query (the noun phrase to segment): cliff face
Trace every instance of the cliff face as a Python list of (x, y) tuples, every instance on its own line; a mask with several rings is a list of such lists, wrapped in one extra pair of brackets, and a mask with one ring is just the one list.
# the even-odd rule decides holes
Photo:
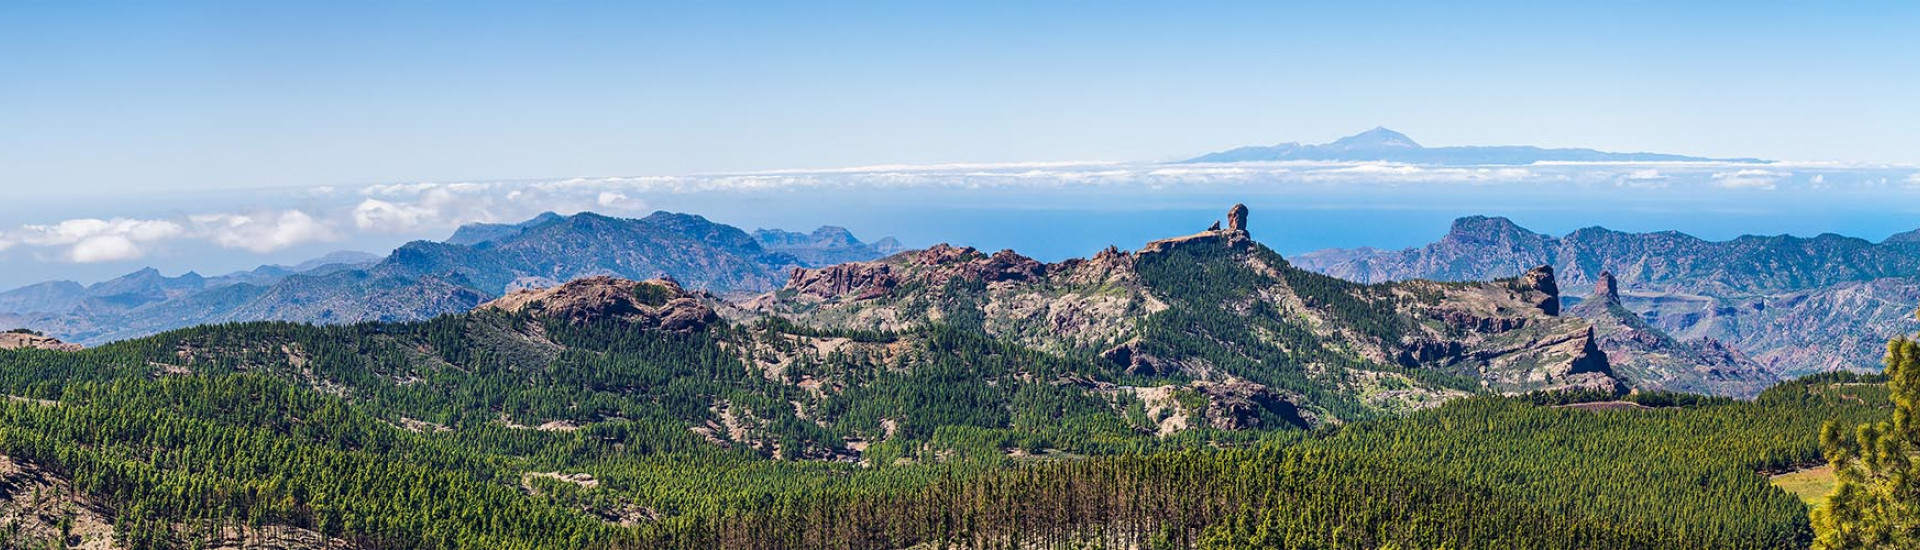
[[(1877, 370), (1884, 340), (1920, 330), (1911, 312), (1920, 301), (1920, 247), (1899, 237), (1880, 243), (1830, 234), (1807, 238), (1784, 236), (1748, 236), (1726, 241), (1709, 241), (1676, 232), (1630, 233), (1590, 227), (1558, 237), (1531, 232), (1501, 218), (1471, 217), (1458, 220), (1444, 238), (1423, 247), (1394, 251), (1365, 249), (1320, 251), (1294, 258), (1301, 267), (1363, 283), (1414, 279), (1478, 280), (1519, 275), (1534, 265), (1554, 265), (1562, 284), (1583, 287), (1602, 283), (1602, 274), (1612, 278), (1618, 305), (1651, 327), (1686, 342), (1707, 341), (1783, 378), (1835, 369)], [(1681, 386), (1736, 396), (1750, 391), (1752, 383), (1744, 373), (1720, 383), (1713, 375)], [(1668, 363), (1688, 371), (1700, 366), (1725, 372), (1722, 362), (1690, 363)], [(1605, 314), (1609, 308), (1593, 307), (1582, 311)], [(1648, 379), (1665, 379), (1664, 375), (1649, 372)]]
[(783, 289), (742, 303), (742, 312), (778, 315), (806, 324), (847, 329), (898, 331), (933, 325), (978, 329), (996, 337), (1056, 353), (1098, 355), (1133, 376), (1250, 385), (1281, 393), (1309, 418), (1336, 420), (1423, 407), (1475, 392), (1516, 392), (1575, 388), (1613, 391), (1620, 388), (1586, 321), (1559, 316), (1558, 286), (1552, 268), (1540, 268), (1515, 279), (1482, 283), (1415, 283), (1363, 286), (1300, 270), (1253, 240), (1246, 230), (1247, 211), (1237, 206), (1224, 225), (1187, 236), (1155, 241), (1132, 253), (1110, 248), (1091, 258), (1044, 264), (1009, 251), (988, 254), (969, 248), (941, 245), (876, 261), (794, 271)]

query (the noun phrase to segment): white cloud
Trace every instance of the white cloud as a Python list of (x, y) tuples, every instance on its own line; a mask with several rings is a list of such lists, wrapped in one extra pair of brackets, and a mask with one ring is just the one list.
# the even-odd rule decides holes
[(61, 249), (58, 256), (68, 261), (86, 263), (138, 258), (146, 254), (143, 245), (171, 238), (183, 232), (184, 228), (172, 222), (150, 220), (120, 219), (108, 220), (88, 218), (68, 220), (48, 225), (25, 225), (0, 237), (0, 251), (21, 245)]
[(171, 221), (115, 218), (111, 220), (87, 218), (68, 220), (49, 225), (27, 225), (20, 228), (19, 241), (38, 246), (56, 246), (73, 245), (92, 238), (111, 236), (125, 237), (131, 241), (150, 242), (171, 238), (185, 232), (184, 227)]
[(160, 243), (183, 239), (199, 239), (222, 247), (244, 249), (255, 252), (269, 252), (308, 242), (334, 239), (338, 236), (322, 221), (302, 211), (287, 210), (242, 214), (229, 213), (192, 215), (180, 220), (104, 219), (84, 218), (43, 225), (25, 225), (0, 236), (0, 250), (22, 245), (50, 250), (61, 260), (78, 263), (93, 263), (135, 260), (146, 256)]
[(431, 209), (410, 204), (401, 204), (375, 199), (366, 199), (354, 208), (352, 215), (356, 227), (364, 231), (399, 232), (411, 231), (425, 225), (437, 217), (438, 212)]
[(603, 208), (624, 211), (634, 211), (646, 209), (645, 201), (632, 198), (623, 193), (611, 191), (603, 191), (596, 197), (596, 204)]
[(199, 235), (221, 247), (243, 249), (258, 253), (272, 252), (304, 243), (335, 240), (339, 237), (330, 227), (307, 213), (297, 210), (247, 214), (222, 214), (198, 215), (190, 217)]
[(1631, 171), (1625, 177), (1625, 179), (1637, 181), (1651, 181), (1668, 179), (1669, 178), (1657, 169), (1644, 169)]
[(87, 263), (135, 259), (146, 255), (146, 245), (174, 238), (184, 233), (186, 229), (178, 223), (161, 220), (143, 220), (118, 218), (109, 220), (86, 218), (63, 221), (48, 225), (25, 225), (7, 235), (8, 248), (20, 244), (46, 248), (63, 248), (59, 256), (68, 261)]
[(100, 235), (84, 239), (72, 245), (65, 254), (66, 260), (78, 263), (95, 263), (134, 260), (145, 256), (146, 252), (141, 245), (125, 235)]
[[(384, 198), (367, 198), (353, 208), (350, 215), (354, 226), (363, 231), (403, 233), (458, 226), (466, 223), (504, 221), (511, 217), (502, 213), (495, 195), (504, 185), (464, 183), (443, 184), (435, 183), (373, 186), (362, 192), (366, 195), (378, 195)], [(507, 202), (517, 202), (512, 197)]]
[(1683, 190), (1730, 193), (1748, 190), (1907, 186), (1920, 189), (1920, 173), (1912, 166), (1835, 166), (1782, 163), (1760, 165), (1743, 163), (1542, 163), (1524, 166), (1452, 166), (1378, 162), (1285, 161), (1220, 164), (1176, 164), (1081, 162), (891, 166), (678, 176), (572, 178), (521, 182), (423, 182), (350, 187), (318, 186), (286, 195), (288, 203), (162, 219), (82, 218), (44, 225), (0, 227), (0, 251), (31, 250), (25, 257), (90, 262), (136, 259), (155, 253), (168, 241), (193, 240), (229, 249), (265, 254), (308, 243), (386, 234), (422, 237), (474, 222), (519, 222), (547, 210), (564, 214), (593, 210), (621, 216), (644, 211), (663, 195), (687, 193), (768, 193), (798, 191), (1029, 189), (1067, 190), (1164, 189), (1283, 192), (1292, 187), (1315, 192), (1421, 187), (1462, 189), (1468, 186), (1535, 186), (1543, 189), (1614, 188), (1649, 194)]
[(1715, 185), (1723, 188), (1732, 189), (1771, 190), (1777, 189), (1779, 180), (1788, 176), (1786, 173), (1756, 169), (1745, 169), (1731, 172), (1716, 172), (1712, 176)]

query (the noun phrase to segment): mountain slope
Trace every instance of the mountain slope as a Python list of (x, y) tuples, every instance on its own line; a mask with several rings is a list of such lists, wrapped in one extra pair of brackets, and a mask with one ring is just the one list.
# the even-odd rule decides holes
[(1134, 375), (1253, 385), (1275, 391), (1323, 419), (1351, 419), (1427, 406), (1472, 392), (1586, 388), (1610, 391), (1617, 386), (1584, 321), (1557, 316), (1558, 295), (1551, 268), (1499, 282), (1359, 285), (1298, 269), (1247, 235), (1243, 209), (1231, 227), (1151, 243), (1135, 254), (1109, 249), (1089, 259), (1044, 264), (1006, 250), (992, 254), (942, 245), (877, 261), (798, 271), (783, 289), (745, 304), (750, 312), (784, 316), (805, 324), (853, 330), (906, 330), (934, 323), (973, 329), (1031, 347), (1061, 353), (1100, 356)]
[(1657, 153), (1615, 153), (1575, 148), (1543, 148), (1528, 146), (1492, 146), (1424, 147), (1403, 134), (1381, 127), (1325, 144), (1313, 145), (1286, 143), (1270, 146), (1252, 146), (1211, 153), (1183, 161), (1187, 163), (1223, 163), (1257, 161), (1337, 161), (1360, 162), (1375, 161), (1438, 165), (1520, 165), (1551, 161), (1568, 162), (1672, 162), (1681, 161), (1764, 162), (1757, 159), (1721, 159)]
[(1629, 233), (1599, 228), (1580, 229), (1560, 238), (1528, 231), (1503, 218), (1472, 217), (1459, 219), (1442, 239), (1423, 247), (1400, 250), (1332, 250), (1300, 255), (1294, 261), (1309, 269), (1354, 281), (1373, 282), (1411, 279), (1470, 280), (1512, 276), (1532, 265), (1552, 264), (1567, 285), (1594, 285), (1603, 271), (1618, 278), (1622, 304), (1662, 331), (1684, 339), (1710, 339), (1723, 342), (1784, 377), (1837, 369), (1870, 369), (1877, 366), (1885, 339), (1920, 329), (1910, 313), (1920, 294), (1920, 248), (1896, 239), (1883, 243), (1829, 234), (1807, 238), (1788, 236), (1746, 236), (1727, 241), (1708, 241), (1677, 232)]
[(1586, 299), (1567, 309), (1567, 314), (1589, 320), (1594, 326), (1598, 346), (1606, 353), (1613, 370), (1634, 387), (1649, 390), (1725, 395), (1752, 398), (1781, 378), (1769, 371), (1741, 353), (1711, 338), (1680, 340), (1651, 325), (1622, 304), (1616, 281), (1610, 273), (1602, 272), (1594, 292)]

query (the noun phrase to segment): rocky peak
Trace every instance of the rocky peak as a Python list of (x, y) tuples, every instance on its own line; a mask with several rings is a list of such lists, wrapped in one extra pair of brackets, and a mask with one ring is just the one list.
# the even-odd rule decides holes
[(1452, 224), (1447, 235), (1442, 240), (1446, 242), (1463, 243), (1507, 243), (1528, 240), (1539, 240), (1547, 237), (1523, 228), (1505, 217), (1470, 216), (1456, 219)]
[(1617, 286), (1617, 282), (1611, 271), (1602, 271), (1598, 277), (1597, 283), (1594, 291), (1592, 295), (1594, 299), (1602, 299), (1609, 303), (1618, 303), (1620, 299)]
[(1377, 127), (1361, 133), (1339, 139), (1322, 147), (1341, 150), (1409, 149), (1419, 149), (1423, 147), (1404, 134), (1382, 127)]
[(552, 288), (519, 291), (482, 305), (477, 309), (529, 314), (576, 323), (585, 323), (607, 319), (621, 320), (644, 327), (676, 332), (689, 332), (703, 328), (717, 320), (715, 311), (671, 279), (662, 278), (643, 282), (603, 276), (580, 279)]

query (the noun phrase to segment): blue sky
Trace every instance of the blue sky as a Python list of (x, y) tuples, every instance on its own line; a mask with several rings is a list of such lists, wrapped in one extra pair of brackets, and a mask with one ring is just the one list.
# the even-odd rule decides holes
[[(503, 221), (546, 209), (640, 215), (654, 208), (691, 210), (744, 226), (850, 225), (864, 234), (1031, 250), (1056, 258), (1186, 227), (1172, 215), (1129, 226), (1146, 200), (1198, 221), (1242, 194), (1306, 216), (1258, 218), (1287, 250), (1356, 245), (1407, 246), (1435, 237), (1455, 214), (1514, 215), (1547, 232), (1600, 224), (1646, 230), (1677, 228), (1708, 235), (1834, 231), (1874, 238), (1920, 225), (1908, 210), (1920, 149), (1920, 2), (866, 2), (327, 2), (0, 2), (0, 190), (0, 286), (53, 277), (94, 280), (144, 265), (211, 273), (349, 248), (380, 251), (411, 238), (441, 238), (458, 222)], [(1143, 179), (1153, 162), (1249, 144), (1323, 142), (1383, 124), (1429, 145), (1520, 144), (1846, 163), (1844, 169), (1811, 162), (1743, 174), (1741, 167), (1548, 169), (1480, 174), (1334, 172), (1372, 186), (1360, 191), (1245, 186), (1306, 182), (1300, 173), (1257, 181)], [(552, 182), (593, 176), (680, 176), (807, 168), (806, 182), (899, 180), (889, 169), (834, 173), (841, 166), (1112, 161), (1118, 168), (1035, 169), (1047, 193), (961, 186), (969, 209), (946, 218), (926, 201), (959, 199), (917, 186), (834, 186), (833, 200), (792, 200), (799, 190), (737, 189), (738, 180), (693, 179), (698, 192), (634, 180), (528, 197), (509, 185), (456, 193), (372, 187), (420, 182)], [(1086, 228), (1052, 234), (1020, 226), (1087, 209)], [(1141, 189), (1060, 186), (1127, 173)], [(1658, 194), (1648, 181), (1710, 191)], [(1872, 188), (1856, 195), (1828, 192), (1851, 184)], [(1454, 186), (1402, 192), (1410, 182)], [(960, 167), (935, 187), (973, 173)]]
[(197, 189), (606, 175), (678, 174), (899, 163), (1157, 159), (1253, 143), (1324, 140), (1385, 124), (1433, 144), (1517, 143), (1777, 158), (1920, 162), (1920, 2), (1754, 2), (1430, 3), (1420, 2), (919, 2), (651, 3), (107, 2), (16, 2), (1, 6), (0, 183), (55, 195), (136, 189)]

